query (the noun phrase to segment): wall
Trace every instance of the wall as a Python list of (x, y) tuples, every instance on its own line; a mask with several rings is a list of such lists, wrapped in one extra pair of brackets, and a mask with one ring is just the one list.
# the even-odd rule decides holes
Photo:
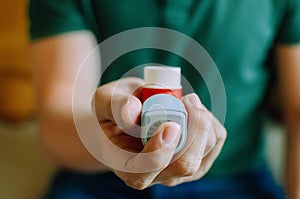
[(31, 74), (31, 70), (29, 58), (29, 45), (28, 34), (27, 6), (27, 0), (17, 0), (9, 1), (1, 0), (0, 3), (0, 94), (0, 119), (4, 120), (17, 121), (26, 119), (34, 115), (35, 107), (35, 102)]
[(35, 115), (35, 101), (29, 56), (28, 23), (26, 10), (27, 8), (27, 0), (0, 0), (0, 199), (38, 199), (45, 191), (52, 175), (55, 170), (55, 166), (49, 161), (43, 153), (37, 137), (37, 127)]

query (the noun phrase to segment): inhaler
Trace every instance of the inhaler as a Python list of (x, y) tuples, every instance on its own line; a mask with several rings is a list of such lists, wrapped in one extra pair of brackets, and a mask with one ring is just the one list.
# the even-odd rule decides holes
[(144, 68), (144, 78), (146, 83), (142, 90), (142, 99), (143, 105), (141, 117), (141, 139), (144, 146), (154, 134), (160, 125), (165, 122), (175, 122), (181, 126), (181, 136), (179, 142), (175, 151), (176, 154), (182, 149), (186, 141), (187, 135), (187, 112), (184, 105), (181, 100), (182, 95), (181, 76), (181, 72), (180, 67), (154, 66), (148, 66)]

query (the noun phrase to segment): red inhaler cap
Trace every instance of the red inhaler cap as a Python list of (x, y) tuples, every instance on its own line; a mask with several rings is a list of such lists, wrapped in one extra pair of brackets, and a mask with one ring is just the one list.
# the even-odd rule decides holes
[(178, 98), (181, 99), (182, 95), (182, 89), (180, 88), (178, 89), (158, 88), (144, 87), (142, 90), (142, 103), (150, 97), (157, 94), (169, 94)]
[(144, 68), (144, 77), (146, 84), (143, 88), (142, 91), (142, 103), (150, 97), (157, 94), (169, 94), (181, 99), (182, 95), (181, 78), (181, 68), (179, 67), (157, 66), (148, 66)]

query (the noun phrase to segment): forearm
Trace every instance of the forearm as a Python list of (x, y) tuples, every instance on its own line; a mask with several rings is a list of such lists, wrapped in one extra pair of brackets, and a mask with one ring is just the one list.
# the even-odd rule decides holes
[(279, 45), (276, 49), (277, 61), (280, 86), (281, 86), (283, 108), (285, 116), (285, 120), (287, 129), (287, 142), (286, 179), (286, 186), (288, 193), (288, 197), (292, 199), (300, 199), (300, 132), (300, 67), (300, 45), (295, 45), (291, 46), (287, 45)]
[[(93, 157), (86, 149), (80, 139), (75, 126), (72, 113), (72, 100), (69, 93), (65, 91), (59, 92), (59, 88), (52, 92), (50, 91), (47, 92), (48, 100), (40, 100), (39, 105), (40, 112), (39, 117), (39, 133), (41, 141), (47, 153), (60, 165), (69, 168), (77, 170), (90, 171), (101, 171), (106, 170), (106, 167)], [(86, 114), (83, 108), (82, 115)], [(44, 99), (42, 96), (40, 99)]]
[(59, 110), (59, 104), (58, 106), (50, 111), (42, 107), (40, 112), (41, 112), (39, 120), (39, 133), (41, 142), (45, 149), (47, 153), (57, 163), (62, 166), (73, 169), (83, 171), (104, 171), (108, 169), (92, 156), (86, 149), (82, 143), (77, 133), (72, 115), (71, 109), (67, 110), (68, 108), (65, 107)]
[(287, 161), (286, 168), (286, 185), (288, 196), (291, 199), (296, 199), (300, 198), (300, 118), (298, 115), (298, 118), (296, 117), (289, 119), (289, 122), (287, 122), (287, 152), (286, 156), (287, 158), (286, 163)]
[[(90, 155), (81, 142), (77, 134), (73, 120), (72, 109), (72, 94), (77, 73), (79, 70), (82, 62), (96, 45), (96, 41), (93, 35), (87, 31), (78, 31), (42, 39), (34, 42), (31, 48), (32, 62), (36, 86), (39, 114), (39, 134), (44, 147), (51, 157), (53, 157), (57, 163), (66, 167), (79, 170), (93, 171), (98, 170), (103, 170), (104, 166), (102, 165)], [(82, 85), (82, 89), (91, 87), (86, 80)], [(90, 74), (87, 74), (87, 78), (92, 78), (96, 73), (90, 70)], [(83, 107), (82, 113), (83, 117), (86, 111)], [(100, 66), (96, 65), (94, 68)]]

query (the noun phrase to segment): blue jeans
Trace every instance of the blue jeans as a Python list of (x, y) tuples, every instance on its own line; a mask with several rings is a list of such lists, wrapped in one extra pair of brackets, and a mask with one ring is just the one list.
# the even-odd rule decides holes
[(173, 187), (167, 187), (160, 185), (156, 185), (142, 191), (132, 189), (128, 187), (117, 177), (113, 173), (93, 174), (80, 174), (67, 171), (61, 171), (55, 176), (51, 188), (45, 197), (45, 199), (164, 199), (168, 198), (175, 199), (182, 199), (186, 198), (191, 199), (197, 198), (206, 199), (275, 199), (281, 199), (285, 198), (283, 190), (274, 180), (269, 170), (265, 167), (261, 167), (242, 174), (225, 178), (204, 178), (194, 182), (186, 183)]

